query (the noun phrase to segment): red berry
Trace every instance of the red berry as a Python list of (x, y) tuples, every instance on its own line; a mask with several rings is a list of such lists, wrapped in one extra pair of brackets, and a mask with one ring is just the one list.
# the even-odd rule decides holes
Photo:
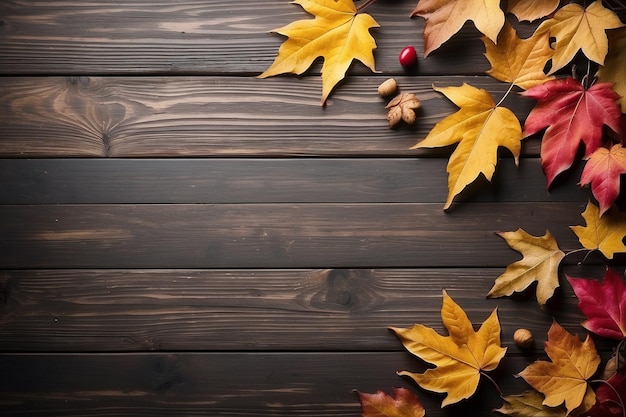
[(417, 52), (413, 46), (406, 46), (401, 52), (399, 56), (399, 61), (402, 66), (407, 69), (412, 68), (416, 65), (417, 61)]

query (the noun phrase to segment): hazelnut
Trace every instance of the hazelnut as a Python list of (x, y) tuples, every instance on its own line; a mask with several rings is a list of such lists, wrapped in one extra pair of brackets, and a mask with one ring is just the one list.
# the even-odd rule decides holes
[(519, 348), (524, 350), (531, 349), (534, 345), (534, 339), (532, 334), (530, 330), (521, 328), (514, 331), (513, 339), (516, 344)]
[(396, 79), (390, 78), (385, 81), (381, 84), (379, 85), (378, 90), (379, 95), (383, 97), (387, 97), (395, 94), (397, 90), (397, 84), (395, 80)]

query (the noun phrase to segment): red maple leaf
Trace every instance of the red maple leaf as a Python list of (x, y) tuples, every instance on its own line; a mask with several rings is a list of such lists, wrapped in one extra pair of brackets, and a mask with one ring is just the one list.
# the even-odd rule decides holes
[(590, 155), (581, 176), (580, 185), (583, 186), (591, 183), (591, 189), (594, 196), (598, 201), (600, 209), (600, 216), (608, 209), (618, 197), (620, 190), (620, 178), (621, 174), (626, 174), (626, 148), (623, 148), (621, 144), (616, 144), (609, 149), (602, 147), (599, 148)]
[(612, 83), (598, 83), (587, 89), (577, 80), (571, 78), (551, 80), (529, 89), (520, 94), (539, 100), (525, 121), (524, 130), (525, 137), (545, 130), (541, 147), (542, 165), (549, 187), (556, 176), (571, 167), (581, 143), (585, 144), (585, 156), (589, 156), (603, 144), (603, 125), (606, 125), (619, 135), (621, 111), (617, 101), (620, 97), (612, 88)]
[(626, 337), (626, 284), (615, 271), (607, 268), (602, 284), (596, 280), (566, 276), (579, 300), (578, 308), (587, 316), (587, 320), (582, 323), (583, 327), (592, 332), (601, 336), (613, 339), (621, 340)]
[(592, 417), (623, 417), (622, 404), (626, 403), (626, 373), (622, 371), (615, 374), (596, 389), (596, 404), (589, 410), (582, 415)]

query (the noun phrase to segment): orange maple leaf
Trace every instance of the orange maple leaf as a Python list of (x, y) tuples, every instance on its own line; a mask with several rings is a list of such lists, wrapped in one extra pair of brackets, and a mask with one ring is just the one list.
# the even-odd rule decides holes
[(623, 148), (621, 144), (615, 144), (609, 149), (602, 147), (597, 149), (588, 159), (581, 176), (580, 185), (583, 186), (591, 184), (591, 189), (594, 196), (599, 203), (601, 216), (609, 209), (618, 196), (620, 191), (620, 178), (621, 174), (626, 174), (626, 148)]
[(324, 104), (336, 84), (345, 77), (346, 72), (355, 58), (375, 72), (375, 65), (373, 51), (377, 46), (368, 29), (380, 26), (370, 15), (358, 12), (352, 0), (296, 0), (292, 2), (300, 5), (316, 18), (297, 21), (274, 31), (289, 38), (279, 48), (277, 57), (270, 67), (258, 77), (262, 78), (287, 73), (301, 74), (307, 70), (319, 56), (325, 57), (322, 69), (322, 104)]
[(586, 226), (571, 226), (572, 231), (578, 236), (579, 240), (583, 247), (589, 250), (599, 250), (607, 259), (613, 259), (614, 254), (618, 252), (622, 253), (626, 251), (626, 245), (624, 245), (623, 240), (626, 235), (626, 214), (618, 211), (610, 211), (601, 217), (599, 208), (589, 201), (582, 215), (586, 222)]
[(537, 361), (527, 366), (519, 375), (535, 389), (545, 395), (543, 405), (555, 407), (565, 404), (568, 414), (577, 409), (582, 412), (592, 407), (595, 402), (595, 395), (587, 381), (595, 372), (600, 362), (600, 358), (593, 342), (588, 335), (583, 343), (577, 336), (569, 333), (554, 321), (548, 333), (548, 339), (545, 344), (545, 350), (552, 362), (544, 361)]
[(498, 147), (503, 146), (510, 150), (514, 157), (517, 165), (521, 148), (521, 127), (518, 119), (512, 111), (504, 107), (497, 106), (490, 94), (482, 89), (478, 89), (465, 83), (460, 87), (433, 88), (437, 91), (442, 93), (461, 109), (437, 123), (425, 139), (415, 145), (410, 149), (438, 147), (443, 147), (460, 142), (450, 158), (447, 168), (449, 174), (448, 181), (448, 197), (444, 206), (444, 210), (449, 208), (455, 196), (459, 194), (465, 187), (477, 179), (480, 174), (484, 175), (487, 180), (491, 180), (498, 160)]
[(544, 17), (555, 11), (559, 4), (559, 0), (509, 0), (507, 3), (507, 12), (512, 13), (521, 21), (533, 21)]
[(380, 390), (374, 394), (357, 391), (361, 405), (362, 417), (424, 417), (425, 411), (419, 399), (410, 391), (404, 388), (393, 388), (393, 397)]
[(478, 30), (494, 42), (496, 42), (497, 37), (505, 21), (504, 14), (500, 7), (500, 0), (420, 0), (410, 16), (420, 16), (426, 19), (423, 35), (425, 43), (424, 55), (428, 56), (431, 52), (439, 47), (461, 29), (466, 21), (472, 20)]
[(550, 72), (553, 73), (562, 68), (570, 62), (578, 51), (582, 50), (586, 57), (603, 66), (608, 49), (608, 40), (605, 31), (623, 26), (618, 16), (612, 11), (604, 7), (600, 0), (596, 0), (585, 9), (581, 5), (574, 3), (569, 3), (558, 10), (552, 18), (545, 21), (537, 28), (536, 33), (548, 32), (550, 36), (556, 38), (554, 47), (555, 51)]
[(481, 372), (495, 370), (507, 349), (500, 346), (500, 326), (495, 309), (476, 333), (464, 310), (451, 299), (444, 289), (441, 316), (444, 325), (449, 332), (449, 336), (441, 336), (436, 331), (418, 323), (411, 328), (392, 328), (408, 351), (424, 360), (437, 366), (421, 374), (403, 371), (397, 374), (412, 377), (423, 389), (448, 394), (442, 403), (442, 407), (470, 397), (477, 390)]

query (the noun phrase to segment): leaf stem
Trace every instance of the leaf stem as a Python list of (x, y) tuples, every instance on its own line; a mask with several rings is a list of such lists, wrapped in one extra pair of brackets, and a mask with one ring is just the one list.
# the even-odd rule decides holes
[(566, 252), (564, 257), (566, 257), (570, 255), (585, 251), (587, 252), (583, 259), (579, 262), (578, 261), (578, 265), (582, 265), (587, 259), (593, 251), (585, 248), (581, 248), (573, 250)]
[(504, 95), (496, 105), (495, 107), (499, 107), (504, 101), (506, 98), (510, 93), (511, 92), (514, 85), (515, 84), (511, 83), (508, 88)]
[(482, 371), (480, 371), (480, 374), (489, 380), (495, 388), (499, 396), (502, 397), (503, 395), (501, 390), (495, 380), (486, 373)]
[(361, 12), (361, 11), (377, 1), (378, 0), (367, 0), (362, 4), (357, 7), (357, 13)]

